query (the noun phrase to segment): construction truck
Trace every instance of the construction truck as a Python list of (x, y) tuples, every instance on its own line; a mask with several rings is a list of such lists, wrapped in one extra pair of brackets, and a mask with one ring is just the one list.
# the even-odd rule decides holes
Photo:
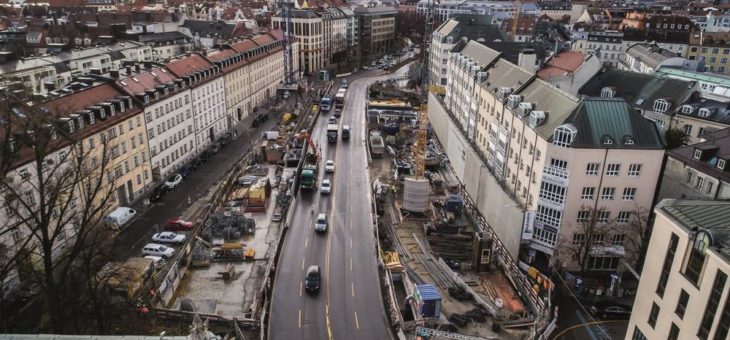
[(318, 168), (318, 150), (315, 146), (306, 130), (302, 130), (297, 136), (297, 138), (306, 140), (308, 146), (307, 153), (305, 156), (305, 160), (299, 175), (300, 177), (300, 188), (303, 190), (313, 190), (317, 188)]
[(327, 127), (327, 139), (329, 143), (335, 143), (337, 142), (338, 134), (338, 125), (336, 124), (328, 124)]

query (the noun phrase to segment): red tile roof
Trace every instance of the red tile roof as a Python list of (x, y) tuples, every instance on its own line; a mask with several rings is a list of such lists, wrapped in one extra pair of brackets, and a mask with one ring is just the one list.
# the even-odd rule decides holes
[(168, 84), (174, 81), (176, 77), (168, 71), (161, 68), (153, 68), (149, 71), (144, 71), (139, 74), (120, 79), (115, 83), (129, 95), (134, 95), (143, 92), (147, 89), (154, 89), (156, 85)]
[(112, 99), (123, 94), (109, 84), (104, 84), (76, 92), (38, 105), (40, 107), (46, 108), (51, 112), (57, 111), (62, 112), (71, 112), (84, 109), (89, 106), (92, 106)]
[(264, 46), (269, 44), (275, 41), (273, 37), (267, 34), (263, 35), (259, 35), (253, 38), (254, 41), (260, 46)]
[(564, 51), (553, 57), (546, 63), (545, 67), (538, 72), (538, 76), (542, 79), (546, 79), (553, 76), (561, 76), (575, 72), (585, 62), (586, 55), (575, 51)]
[(178, 77), (182, 77), (186, 75), (194, 73), (200, 70), (204, 70), (209, 68), (214, 65), (207, 60), (199, 54), (192, 54), (191, 56), (187, 56), (180, 59), (174, 60), (166, 64), (167, 69), (169, 69), (172, 73)]
[(257, 47), (256, 43), (252, 40), (248, 39), (244, 39), (246, 40), (236, 43), (232, 44), (231, 47), (232, 48), (237, 52), (244, 52), (253, 49)]
[(212, 62), (220, 61), (228, 58), (236, 54), (237, 52), (232, 49), (224, 49), (215, 53), (207, 55), (207, 59), (211, 61)]

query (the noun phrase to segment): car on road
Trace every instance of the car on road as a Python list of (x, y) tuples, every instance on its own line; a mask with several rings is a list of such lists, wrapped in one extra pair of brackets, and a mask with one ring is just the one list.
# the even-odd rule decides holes
[(371, 66), (376, 66), (378, 63), (378, 61), (376, 60), (371, 62)]
[(185, 164), (187, 165), (183, 165), (178, 172), (181, 175), (185, 178), (189, 176), (193, 171), (194, 170), (192, 165), (190, 164)]
[(193, 228), (193, 222), (182, 220), (184, 219), (178, 218), (168, 220), (165, 224), (165, 229), (169, 231), (183, 231), (192, 230)]
[(319, 291), (321, 283), (321, 272), (320, 267), (316, 265), (313, 265), (308, 268), (305, 279), (304, 286), (308, 293), (315, 293)]
[(282, 214), (280, 212), (276, 212), (272, 214), (271, 221), (274, 222), (280, 222), (282, 219)]
[(347, 79), (342, 79), (341, 86), (341, 88), (347, 89), (348, 87), (348, 83)]
[(328, 124), (337, 124), (337, 118), (335, 117), (330, 117), (328, 121)]
[(155, 233), (152, 237), (153, 241), (161, 243), (170, 243), (181, 244), (186, 240), (186, 236), (182, 234), (178, 234), (170, 231)]
[(333, 160), (327, 160), (325, 164), (325, 172), (328, 173), (333, 173), (335, 170), (335, 165)]
[(160, 201), (162, 198), (168, 191), (169, 190), (167, 186), (163, 184), (157, 187), (152, 191), (148, 197), (149, 201), (154, 203)]
[(172, 176), (165, 182), (165, 186), (170, 190), (174, 189), (176, 187), (182, 182), (183, 178), (184, 177), (180, 174), (176, 174)]
[(162, 257), (163, 259), (167, 259), (173, 257), (176, 249), (159, 244), (153, 243), (148, 243), (143, 247), (142, 251), (144, 255), (149, 255)]
[(340, 118), (342, 113), (342, 110), (340, 109), (335, 109), (334, 112), (334, 117), (336, 118)]
[(326, 232), (328, 227), (328, 224), (326, 214), (322, 213), (319, 213), (315, 221), (314, 228), (316, 232)]
[(632, 308), (631, 306), (626, 305), (609, 301), (603, 301), (594, 303), (590, 306), (589, 311), (594, 317), (598, 317), (602, 319), (629, 319), (631, 314)]
[(332, 186), (331, 185), (331, 181), (328, 179), (324, 179), (322, 182), (320, 190), (322, 194), (330, 194)]

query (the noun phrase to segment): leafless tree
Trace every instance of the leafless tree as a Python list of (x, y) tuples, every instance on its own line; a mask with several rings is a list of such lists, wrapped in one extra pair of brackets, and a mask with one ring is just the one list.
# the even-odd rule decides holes
[(11, 253), (19, 260), (27, 262), (29, 269), (24, 280), (38, 285), (51, 331), (62, 333), (78, 315), (72, 303), (79, 299), (80, 287), (71, 286), (72, 278), (78, 278), (78, 261), (86, 252), (93, 252), (103, 226), (103, 218), (107, 212), (114, 189), (106, 175), (110, 162), (108, 143), (104, 140), (98, 140), (98, 144), (92, 147), (85, 144), (82, 137), (67, 128), (68, 123), (61, 118), (69, 115), (60, 107), (51, 112), (30, 107), (5, 94), (0, 94), (0, 113), (2, 117), (0, 172), (0, 216), (6, 221), (0, 228), (0, 241), (11, 243)]

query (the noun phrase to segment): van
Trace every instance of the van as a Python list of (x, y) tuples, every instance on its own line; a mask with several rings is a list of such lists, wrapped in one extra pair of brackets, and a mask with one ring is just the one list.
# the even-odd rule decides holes
[(126, 225), (136, 216), (136, 210), (132, 209), (128, 207), (120, 207), (116, 209), (106, 217), (106, 221), (107, 225), (117, 230), (123, 230)]

